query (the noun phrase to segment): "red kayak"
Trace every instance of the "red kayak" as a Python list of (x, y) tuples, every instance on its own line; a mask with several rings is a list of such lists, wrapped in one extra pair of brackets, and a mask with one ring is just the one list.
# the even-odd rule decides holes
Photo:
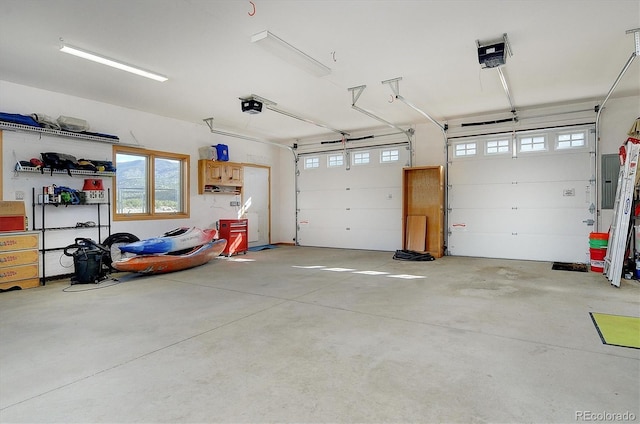
[(226, 247), (227, 241), (224, 239), (217, 239), (206, 244), (182, 251), (172, 252), (167, 254), (149, 255), (137, 255), (130, 257), (124, 257), (112, 263), (112, 267), (120, 271), (125, 271), (146, 274), (156, 274), (172, 272), (190, 268), (205, 264), (222, 253)]

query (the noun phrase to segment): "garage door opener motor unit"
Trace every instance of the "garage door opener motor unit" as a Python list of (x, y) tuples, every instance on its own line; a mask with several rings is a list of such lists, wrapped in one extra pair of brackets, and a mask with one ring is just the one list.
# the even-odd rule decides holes
[(479, 40), (476, 40), (478, 55), (478, 60), (482, 68), (495, 68), (506, 64), (506, 60), (507, 54), (511, 55), (510, 45), (506, 34), (505, 32), (502, 39), (497, 41), (481, 43)]

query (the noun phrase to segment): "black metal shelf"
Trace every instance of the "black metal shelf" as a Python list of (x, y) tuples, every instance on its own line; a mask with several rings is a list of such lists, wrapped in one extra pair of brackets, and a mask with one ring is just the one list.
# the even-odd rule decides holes
[[(46, 252), (63, 250), (65, 247), (56, 246), (47, 248), (46, 243), (46, 235), (48, 231), (81, 230), (97, 230), (98, 242), (101, 242), (102, 229), (106, 227), (108, 235), (111, 235), (111, 216), (110, 189), (107, 190), (106, 202), (102, 203), (69, 204), (53, 203), (38, 203), (36, 188), (32, 188), (32, 214), (33, 218), (32, 223), (32, 230), (41, 232), (42, 247), (40, 251), (42, 254), (42, 276), (41, 281), (43, 285), (47, 282), (46, 269), (46, 259), (45, 261)], [(46, 222), (46, 214), (47, 206), (62, 206), (74, 208), (77, 207), (97, 207), (97, 218), (96, 225), (90, 226), (78, 226), (52, 227), (47, 227)], [(107, 211), (107, 224), (101, 224), (101, 207), (106, 205)], [(36, 222), (36, 208), (40, 208), (40, 225), (37, 229)]]
[(87, 229), (87, 230), (99, 228), (108, 228), (111, 226), (109, 225), (94, 225), (92, 226), (77, 226), (59, 227), (37, 228), (33, 228), (34, 231), (45, 231), (68, 230), (74, 229), (75, 230), (82, 230)]

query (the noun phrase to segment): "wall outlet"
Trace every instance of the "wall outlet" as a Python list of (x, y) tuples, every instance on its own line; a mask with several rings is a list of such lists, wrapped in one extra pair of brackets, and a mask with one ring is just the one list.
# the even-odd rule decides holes
[(24, 192), (22, 191), (16, 191), (15, 194), (15, 200), (24, 200)]

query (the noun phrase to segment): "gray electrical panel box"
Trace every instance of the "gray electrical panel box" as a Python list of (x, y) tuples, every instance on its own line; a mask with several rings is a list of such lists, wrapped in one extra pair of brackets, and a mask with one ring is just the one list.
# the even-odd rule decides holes
[(614, 207), (620, 167), (620, 159), (618, 154), (607, 154), (602, 156), (601, 179), (602, 183), (601, 190), (602, 195), (601, 202), (601, 209), (613, 209)]

